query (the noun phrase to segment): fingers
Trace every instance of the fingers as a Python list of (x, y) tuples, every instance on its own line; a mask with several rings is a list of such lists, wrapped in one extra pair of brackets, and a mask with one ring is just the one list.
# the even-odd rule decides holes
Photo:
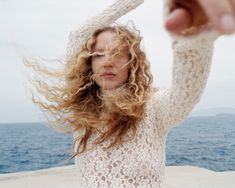
[(183, 30), (187, 28), (191, 25), (192, 21), (192, 17), (188, 11), (186, 9), (182, 8), (178, 8), (174, 10), (173, 10), (167, 18), (165, 23), (165, 27), (168, 31), (178, 33)]
[(227, 34), (231, 34), (235, 32), (235, 0), (217, 0), (219, 1), (213, 0), (198, 0), (201, 5), (204, 9), (215, 28), (217, 30), (222, 33)]

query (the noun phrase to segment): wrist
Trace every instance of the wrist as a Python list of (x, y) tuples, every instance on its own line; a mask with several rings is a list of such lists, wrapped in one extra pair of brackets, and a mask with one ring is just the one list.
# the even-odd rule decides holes
[(183, 30), (178, 34), (181, 35), (186, 36), (195, 35), (200, 33), (204, 31), (207, 31), (212, 30), (212, 25), (211, 23), (208, 23), (198, 26), (191, 25), (189, 28)]

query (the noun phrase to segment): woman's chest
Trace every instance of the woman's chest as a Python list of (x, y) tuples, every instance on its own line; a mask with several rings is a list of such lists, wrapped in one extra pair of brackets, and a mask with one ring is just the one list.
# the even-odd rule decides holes
[[(87, 151), (82, 154), (75, 159), (78, 165), (84, 173), (88, 173), (88, 171), (93, 174), (108, 172), (108, 173), (117, 172), (127, 175), (138, 175), (151, 174), (157, 169), (161, 169), (165, 159), (165, 143), (164, 138), (161, 138), (156, 135), (153, 130), (151, 130), (149, 126), (142, 127), (141, 122), (137, 129), (136, 135), (133, 140), (125, 142), (121, 144), (108, 149), (107, 148), (113, 140), (114, 138), (103, 142), (97, 145), (93, 150)], [(88, 142), (88, 146), (91, 146), (92, 141), (100, 135), (96, 134), (93, 139)], [(127, 139), (132, 135), (127, 133), (126, 138)]]

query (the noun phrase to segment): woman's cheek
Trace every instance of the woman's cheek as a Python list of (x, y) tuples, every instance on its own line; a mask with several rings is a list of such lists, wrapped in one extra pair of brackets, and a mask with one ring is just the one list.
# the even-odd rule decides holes
[(92, 63), (92, 68), (93, 72), (95, 72), (96, 73), (98, 68), (98, 64), (100, 64), (96, 61), (98, 60), (93, 60)]

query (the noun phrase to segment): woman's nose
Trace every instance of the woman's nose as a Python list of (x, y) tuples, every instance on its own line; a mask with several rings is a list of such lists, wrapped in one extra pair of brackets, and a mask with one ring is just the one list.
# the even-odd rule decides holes
[(105, 55), (104, 61), (104, 65), (105, 67), (109, 67), (113, 66), (113, 62), (110, 55)]

